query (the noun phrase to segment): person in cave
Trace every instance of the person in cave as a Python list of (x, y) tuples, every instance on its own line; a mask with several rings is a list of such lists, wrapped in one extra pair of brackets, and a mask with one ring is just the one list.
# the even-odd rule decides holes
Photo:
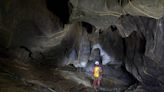
[(102, 66), (101, 68), (100, 63), (101, 62), (97, 61), (96, 60), (95, 65), (93, 69), (93, 78), (94, 76), (93, 85), (94, 89), (97, 90), (100, 86), (102, 75)]

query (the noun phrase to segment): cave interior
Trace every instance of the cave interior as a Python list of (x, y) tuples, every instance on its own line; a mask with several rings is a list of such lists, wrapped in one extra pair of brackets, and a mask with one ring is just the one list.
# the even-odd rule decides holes
[[(164, 92), (164, 13), (164, 0), (0, 0), (0, 92), (96, 92)], [(95, 61), (99, 61), (102, 68), (101, 84), (96, 91), (93, 85), (93, 69), (95, 65)]]

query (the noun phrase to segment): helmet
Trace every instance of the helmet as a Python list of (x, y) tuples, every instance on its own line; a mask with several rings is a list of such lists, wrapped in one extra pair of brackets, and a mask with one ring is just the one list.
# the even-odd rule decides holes
[(96, 60), (95, 65), (99, 65), (99, 61), (97, 61)]

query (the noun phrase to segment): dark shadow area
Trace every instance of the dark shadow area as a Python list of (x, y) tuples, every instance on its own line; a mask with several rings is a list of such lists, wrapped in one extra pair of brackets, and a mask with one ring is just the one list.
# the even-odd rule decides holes
[(127, 4), (128, 4), (129, 1), (133, 1), (131, 0), (118, 0), (116, 1), (120, 4), (118, 5), (125, 6)]
[(117, 27), (115, 25), (111, 25), (110, 27), (113, 32), (117, 30)]
[(140, 48), (139, 46), (140, 49), (139, 50), (140, 54), (144, 54), (146, 49), (146, 39), (142, 34), (142, 37), (140, 39)]
[(131, 81), (131, 84), (129, 85), (133, 85), (140, 82), (132, 75), (132, 74), (128, 72), (125, 66), (125, 65), (124, 63), (121, 67), (121, 70), (126, 73)]
[(69, 22), (70, 10), (68, 9), (70, 9), (68, 1), (70, 0), (46, 0), (47, 6), (48, 9), (54, 14), (59, 17), (59, 18), (62, 22), (63, 24), (67, 24)]
[(86, 28), (87, 32), (90, 34), (91, 34), (93, 30), (93, 26), (90, 24), (86, 22), (81, 22), (83, 27)]

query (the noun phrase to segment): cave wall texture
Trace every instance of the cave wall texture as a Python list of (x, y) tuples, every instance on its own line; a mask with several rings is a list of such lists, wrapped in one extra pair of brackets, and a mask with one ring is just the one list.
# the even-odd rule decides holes
[[(115, 77), (116, 80), (122, 81), (123, 82), (114, 87), (120, 87), (119, 85), (124, 85), (122, 87), (125, 92), (164, 92), (164, 20), (164, 0), (69, 0), (62, 0), (58, 3), (57, 1), (45, 0), (0, 0), (0, 55), (1, 61), (10, 60), (17, 60), (20, 62), (26, 63), (31, 62), (41, 66), (54, 67), (60, 67), (65, 65), (72, 64), (78, 67), (85, 67), (88, 63), (90, 64), (96, 57), (100, 57), (97, 51), (91, 51), (95, 44), (99, 44), (101, 48), (109, 57), (107, 57), (108, 62), (107, 66), (107, 70), (112, 71), (110, 76)], [(134, 79), (129, 78), (128, 76), (133, 76)], [(133, 86), (134, 80), (137, 81)], [(104, 55), (104, 63), (106, 58)], [(53, 4), (57, 6), (53, 7)]]

